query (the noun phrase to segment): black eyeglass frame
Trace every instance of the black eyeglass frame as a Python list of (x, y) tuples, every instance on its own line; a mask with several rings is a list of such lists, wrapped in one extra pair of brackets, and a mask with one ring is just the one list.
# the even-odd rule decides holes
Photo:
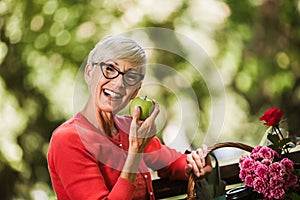
[[(106, 62), (101, 62), (99, 63), (92, 63), (92, 65), (95, 65), (100, 66), (101, 71), (103, 75), (106, 79), (113, 79), (117, 78), (120, 74), (122, 75), (122, 79), (124, 82), (125, 83), (130, 86), (133, 86), (137, 84), (144, 79), (144, 75), (143, 74), (133, 73), (131, 71), (131, 74), (137, 75), (139, 77), (138, 81), (137, 81), (133, 84), (128, 83), (126, 80), (125, 76), (130, 70), (126, 72), (122, 72), (120, 71), (111, 64), (105, 63)], [(112, 68), (118, 72), (116, 75), (117, 76), (111, 77), (107, 77), (104, 72), (103, 70), (103, 66), (105, 65), (108, 66)]]

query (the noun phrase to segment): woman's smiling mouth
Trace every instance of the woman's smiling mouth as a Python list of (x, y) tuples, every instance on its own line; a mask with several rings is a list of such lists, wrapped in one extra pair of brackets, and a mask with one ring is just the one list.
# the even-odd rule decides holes
[(119, 99), (123, 97), (124, 96), (119, 93), (117, 93), (107, 89), (103, 89), (103, 93), (107, 96), (108, 96), (112, 98)]

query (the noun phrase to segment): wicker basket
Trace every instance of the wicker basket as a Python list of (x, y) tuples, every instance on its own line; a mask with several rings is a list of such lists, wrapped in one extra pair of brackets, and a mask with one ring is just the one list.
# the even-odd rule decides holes
[[(237, 148), (250, 152), (252, 151), (253, 147), (247, 145), (242, 143), (232, 142), (224, 142), (222, 143), (217, 143), (212, 146), (208, 147), (208, 152), (210, 152), (223, 147), (232, 147)], [(188, 179), (187, 196), (186, 200), (196, 200), (195, 182), (196, 178), (197, 179), (195, 175), (192, 172)]]

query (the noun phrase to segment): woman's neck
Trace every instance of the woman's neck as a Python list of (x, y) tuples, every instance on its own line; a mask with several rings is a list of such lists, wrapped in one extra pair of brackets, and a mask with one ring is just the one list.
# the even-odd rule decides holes
[(81, 112), (85, 117), (94, 127), (98, 129), (102, 132), (111, 137), (115, 136), (118, 132), (118, 131), (114, 123), (114, 116), (112, 113), (103, 111), (97, 108), (91, 107), (90, 104), (86, 104), (86, 105)]
[(100, 108), (96, 114), (98, 124), (108, 136), (112, 137), (116, 135), (118, 132), (118, 131), (115, 125), (114, 121), (114, 117), (112, 113), (101, 111)]

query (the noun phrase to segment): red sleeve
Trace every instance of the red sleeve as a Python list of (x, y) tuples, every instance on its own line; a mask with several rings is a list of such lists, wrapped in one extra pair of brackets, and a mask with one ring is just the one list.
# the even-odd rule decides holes
[(64, 199), (88, 200), (109, 199), (118, 200), (122, 199), (127, 200), (132, 198), (135, 189), (135, 185), (125, 179), (120, 178), (119, 177), (111, 192), (107, 189), (103, 175), (101, 172), (98, 165), (98, 160), (93, 157), (85, 148), (76, 132), (70, 128), (67, 128), (54, 133), (51, 140), (48, 153), (48, 164), (53, 186), (59, 200)]
[(157, 137), (154, 137), (147, 146), (145, 150), (145, 154), (144, 157), (145, 161), (150, 168), (158, 171), (158, 175), (161, 177), (165, 178), (185, 180), (188, 178), (185, 173), (186, 161), (186, 155), (180, 153), (175, 150), (163, 145)]

